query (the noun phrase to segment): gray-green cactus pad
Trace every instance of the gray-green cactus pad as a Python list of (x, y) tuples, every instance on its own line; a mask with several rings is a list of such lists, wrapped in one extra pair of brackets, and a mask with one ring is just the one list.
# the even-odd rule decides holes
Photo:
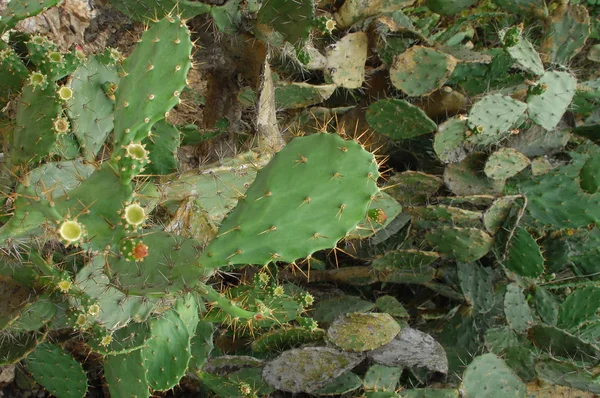
[(340, 351), (326, 347), (308, 347), (286, 351), (265, 365), (262, 374), (264, 380), (273, 387), (282, 390), (295, 393), (304, 392), (311, 392), (322, 387), (362, 361), (363, 356), (359, 354)]
[(403, 328), (401, 332), (388, 344), (373, 351), (368, 354), (371, 359), (375, 362), (387, 366), (410, 367), (423, 367), (429, 370), (446, 374), (448, 371), (448, 362), (444, 348), (429, 335), (412, 328)]

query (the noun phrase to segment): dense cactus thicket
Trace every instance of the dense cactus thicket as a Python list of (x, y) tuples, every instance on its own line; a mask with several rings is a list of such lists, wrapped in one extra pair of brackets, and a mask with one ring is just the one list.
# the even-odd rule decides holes
[[(22, 379), (36, 383), (58, 398), (80, 398), (86, 395), (141, 398), (193, 389), (195, 396), (235, 397), (306, 396), (490, 398), (570, 396), (591, 397), (600, 394), (600, 144), (599, 6), (592, 2), (525, 0), (374, 0), (229, 0), (218, 2), (155, 0), (108, 0), (111, 7), (145, 28), (134, 48), (88, 52), (78, 45), (67, 50), (43, 35), (23, 33), (19, 22), (61, 5), (55, 0), (9, 0), (0, 18), (0, 129), (2, 133), (0, 243), (0, 365), (17, 365)], [(197, 42), (197, 21), (209, 22), (214, 45), (224, 53), (236, 46), (237, 81), (213, 81), (211, 96), (218, 99), (220, 86), (237, 86), (233, 101), (241, 110), (236, 121), (226, 112), (207, 125), (180, 123), (173, 118), (194, 91), (189, 74), (205, 62)], [(180, 151), (193, 145), (212, 149), (227, 141), (233, 155), (208, 154), (214, 160), (182, 171)]]

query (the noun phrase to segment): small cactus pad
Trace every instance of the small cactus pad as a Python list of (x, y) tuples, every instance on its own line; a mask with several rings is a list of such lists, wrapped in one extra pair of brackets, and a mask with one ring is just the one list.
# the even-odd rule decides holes
[(573, 4), (556, 8), (551, 16), (547, 21), (546, 32), (542, 40), (541, 45), (540, 52), (545, 55), (545, 61), (564, 65), (568, 65), (571, 59), (582, 50), (590, 33), (590, 17), (588, 10), (584, 4)]
[(506, 179), (514, 176), (527, 167), (530, 163), (529, 159), (524, 155), (512, 148), (502, 148), (491, 154), (485, 165), (484, 172), (487, 176), (493, 179), (500, 180)]
[(384, 99), (375, 102), (369, 106), (366, 112), (366, 119), (368, 123), (376, 132), (397, 140), (412, 138), (433, 132), (437, 127), (436, 123), (429, 118), (421, 109), (403, 100), (397, 99)]
[(467, 122), (456, 117), (453, 117), (440, 124), (434, 138), (434, 142), (433, 147), (436, 154), (441, 161), (445, 163), (452, 163), (460, 161), (466, 157), (466, 152), (464, 145), (467, 129)]
[(519, 190), (527, 196), (528, 200), (527, 212), (543, 225), (551, 225), (555, 229), (570, 228), (578, 228), (597, 223), (600, 218), (600, 192), (590, 194), (581, 189), (578, 177), (582, 168), (589, 157), (578, 153), (570, 153), (572, 160), (570, 164), (557, 167), (545, 174), (525, 180), (519, 184)]
[(508, 136), (508, 132), (519, 119), (527, 109), (527, 104), (501, 94), (492, 94), (484, 97), (473, 105), (469, 113), (468, 118), (468, 124), (472, 134), (467, 138), (467, 142), (478, 145), (489, 145), (497, 143)]
[(61, 348), (51, 343), (44, 343), (39, 345), (35, 351), (27, 358), (27, 368), (32, 373), (35, 380), (50, 392), (58, 398), (83, 398), (87, 391), (87, 376), (81, 364)]
[(545, 90), (540, 94), (530, 93), (527, 98), (528, 112), (532, 121), (548, 130), (552, 130), (556, 127), (575, 95), (577, 79), (567, 72), (553, 71), (547, 71), (536, 83)]
[(484, 313), (488, 313), (493, 307), (495, 303), (493, 280), (494, 274), (491, 268), (481, 266), (477, 263), (461, 263), (457, 263), (458, 277), (461, 289), (470, 306), (473, 307), (473, 312)]
[(350, 313), (336, 318), (327, 330), (327, 337), (329, 341), (342, 350), (358, 352), (373, 350), (389, 343), (400, 331), (400, 327), (396, 321), (388, 314), (382, 313)]
[(263, 379), (271, 386), (281, 390), (295, 393), (306, 392), (311, 392), (324, 386), (362, 361), (363, 357), (359, 354), (339, 351), (335, 349), (326, 347), (307, 347), (286, 351), (266, 364), (262, 373)]
[(284, 39), (293, 44), (306, 41), (312, 28), (315, 17), (315, 7), (314, 0), (289, 1), (285, 0), (267, 0), (262, 5), (258, 14), (258, 23), (271, 27), (278, 32), (283, 35)]
[(534, 325), (534, 320), (531, 309), (530, 309), (522, 290), (516, 283), (512, 283), (507, 286), (504, 302), (504, 310), (509, 326), (514, 330), (518, 332), (523, 332), (525, 331)]
[(327, 49), (326, 53), (327, 59), (325, 70), (326, 81), (348, 89), (353, 89), (360, 88), (364, 81), (364, 72), (368, 49), (368, 37), (366, 33), (362, 32), (357, 32), (348, 34)]
[(439, 372), (445, 374), (448, 372), (448, 362), (444, 348), (429, 335), (412, 328), (405, 327), (401, 331), (390, 343), (375, 350), (368, 353), (369, 357), (376, 363), (387, 366), (398, 367), (423, 367), (435, 372)]
[(300, 346), (307, 343), (322, 341), (325, 335), (325, 331), (321, 329), (317, 329), (313, 331), (303, 327), (289, 326), (291, 327), (282, 327), (262, 334), (257, 339), (253, 341), (251, 347), (253, 352), (262, 353), (275, 352)]
[(564, 329), (574, 332), (585, 322), (597, 320), (596, 315), (598, 311), (598, 302), (600, 302), (600, 287), (589, 286), (577, 290), (570, 294), (560, 305), (557, 326)]
[(108, 83), (117, 84), (119, 79), (115, 65), (106, 65), (100, 62), (97, 57), (91, 57), (87, 63), (78, 67), (72, 77), (71, 87), (75, 93), (68, 103), (67, 111), (72, 123), (72, 130), (81, 145), (84, 157), (89, 160), (94, 159), (115, 125), (113, 116), (114, 108), (113, 101), (107, 96), (103, 87)]
[(414, 46), (400, 55), (396, 56), (390, 70), (390, 77), (393, 85), (398, 89), (410, 96), (422, 96), (430, 94), (434, 91), (441, 87), (453, 71), (457, 62), (455, 58), (449, 55), (433, 49), (421, 46)]
[(104, 371), (109, 390), (112, 398), (143, 398), (148, 397), (150, 393), (148, 383), (146, 379), (146, 370), (143, 366), (141, 351), (139, 350), (129, 354), (121, 355), (110, 355), (106, 357), (104, 364)]
[(367, 301), (355, 296), (345, 296), (345, 295), (320, 301), (316, 304), (311, 314), (312, 317), (321, 324), (329, 324), (339, 315), (354, 312), (366, 312), (371, 310), (375, 307), (374, 303)]
[(584, 164), (579, 173), (580, 183), (581, 189), (590, 194), (595, 194), (599, 191), (600, 185), (600, 173), (597, 171), (600, 170), (600, 154), (596, 154), (588, 159)]
[(179, 103), (179, 95), (186, 84), (186, 77), (191, 65), (190, 59), (192, 48), (189, 32), (185, 24), (179, 17), (167, 16), (147, 29), (132, 53), (125, 61), (123, 67), (126, 76), (121, 79), (116, 94), (114, 140), (117, 147), (126, 146), (133, 142), (139, 142), (148, 135), (153, 124), (165, 117), (165, 113)]
[(469, 262), (477, 260), (487, 254), (492, 248), (494, 239), (485, 232), (479, 229), (471, 228), (439, 227), (441, 228), (435, 228), (428, 232), (425, 236), (427, 242), (440, 253), (464, 262)]
[(401, 173), (391, 175), (385, 188), (388, 193), (399, 202), (404, 205), (416, 205), (428, 203), (431, 197), (435, 195), (443, 185), (443, 181), (439, 177), (421, 172), (415, 171), (406, 171)]
[(526, 386), (522, 381), (504, 361), (493, 354), (489, 353), (476, 357), (469, 365), (463, 375), (463, 379), (461, 389), (465, 398), (509, 398), (507, 397), (525, 398), (527, 394)]
[[(283, 261), (290, 262), (311, 255), (314, 251), (332, 247), (363, 219), (373, 196), (379, 191), (375, 182), (379, 176), (377, 164), (372, 154), (364, 150), (357, 142), (344, 140), (338, 135), (322, 133), (295, 139), (276, 155), (268, 165), (259, 172), (256, 179), (236, 208), (229, 215), (223, 223), (216, 238), (208, 245), (200, 259), (200, 264), (212, 268), (228, 264), (266, 264), (272, 261)], [(295, 181), (291, 187), (288, 181)]]
[(540, 249), (535, 239), (522, 227), (517, 227), (509, 244), (509, 249), (507, 258), (504, 264), (508, 269), (522, 276), (530, 277), (534, 278), (540, 276), (544, 271), (544, 259)]
[(540, 317), (543, 322), (554, 327), (557, 323), (560, 304), (558, 298), (543, 287), (535, 285), (533, 288), (533, 303), (535, 307), (537, 315)]
[(403, 370), (401, 367), (394, 367), (377, 364), (373, 364), (368, 370), (363, 379), (364, 388), (368, 390), (391, 391), (395, 391)]
[(55, 83), (45, 81), (40, 87), (28, 82), (23, 89), (17, 105), (16, 126), (12, 135), (13, 139), (11, 152), (13, 164), (25, 164), (31, 161), (38, 161), (52, 153), (56, 145), (56, 136), (53, 126), (54, 120), (59, 116), (61, 105), (56, 92), (58, 88)]
[(150, 386), (154, 390), (158, 390), (163, 391), (172, 388), (179, 383), (180, 379), (184, 376), (191, 357), (190, 338), (187, 326), (175, 311), (170, 310), (165, 313), (159, 318), (153, 321), (151, 327), (152, 337), (148, 340), (147, 344), (141, 351), (144, 367), (146, 370), (146, 377)]
[(486, 156), (480, 152), (475, 152), (470, 154), (458, 163), (452, 163), (445, 168), (443, 177), (445, 185), (456, 195), (462, 196), (473, 195), (497, 195), (502, 192), (505, 184), (505, 180), (495, 180), (487, 177), (484, 172)]
[(560, 356), (575, 361), (580, 361), (592, 364), (597, 364), (600, 359), (600, 350), (596, 344), (590, 343), (562, 329), (556, 327), (544, 325), (537, 325), (527, 330), (527, 336), (532, 343), (537, 347), (556, 356)]
[(524, 36), (523, 38), (519, 29), (517, 28), (508, 28), (500, 31), (499, 34), (501, 40), (503, 40), (509, 31), (511, 43), (504, 42), (505, 48), (518, 65), (525, 70), (539, 76), (544, 74), (544, 69), (541, 58), (531, 43)]

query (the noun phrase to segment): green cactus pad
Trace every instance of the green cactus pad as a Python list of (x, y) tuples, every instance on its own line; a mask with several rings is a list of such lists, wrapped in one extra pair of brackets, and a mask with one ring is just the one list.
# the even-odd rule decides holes
[(573, 361), (580, 361), (591, 364), (597, 364), (600, 359), (600, 350), (596, 344), (587, 342), (571, 334), (564, 330), (552, 326), (542, 325), (538, 325), (528, 330), (527, 334), (530, 341), (536, 346), (545, 351), (550, 352), (554, 355), (563, 357)]
[(179, 103), (179, 95), (186, 84), (186, 77), (191, 65), (190, 57), (192, 49), (189, 32), (184, 22), (178, 17), (168, 16), (153, 25), (145, 31), (135, 49), (123, 64), (125, 75), (120, 81), (116, 94), (114, 138), (116, 148), (140, 141), (148, 135), (154, 123), (164, 118), (166, 113), (172, 108)]
[(173, 13), (174, 9), (184, 18), (191, 18), (195, 16), (211, 12), (212, 6), (205, 3), (188, 0), (162, 0), (158, 1), (138, 0), (115, 0), (110, 4), (124, 14), (135, 21), (142, 22), (158, 18), (162, 18)]
[(3, 12), (2, 19), (0, 19), (0, 35), (2, 35), (8, 30), (16, 26), (18, 22), (27, 18), (35, 16), (44, 11), (58, 4), (61, 0), (48, 0), (24, 1), (12, 0), (8, 2), (7, 9)]
[(375, 102), (369, 106), (366, 112), (366, 119), (368, 123), (376, 132), (397, 140), (412, 138), (433, 132), (437, 127), (436, 123), (429, 118), (421, 109), (403, 100), (397, 99), (384, 99)]
[(141, 349), (141, 354), (146, 372), (146, 376), (149, 386), (154, 390), (164, 391), (172, 388), (179, 383), (180, 379), (184, 376), (191, 357), (190, 338), (188, 328), (184, 322), (176, 312), (171, 310), (162, 314), (161, 317), (153, 321), (151, 326), (152, 336), (147, 342), (145, 347)]
[(119, 258), (107, 257), (110, 273), (111, 283), (121, 291), (144, 296), (161, 296), (179, 291), (187, 287), (193, 287), (207, 272), (193, 263), (199, 256), (199, 249), (195, 240), (178, 237), (159, 230), (150, 231), (142, 237), (143, 244), (147, 247), (148, 256), (137, 262), (128, 261), (125, 255)]
[(212, 323), (201, 320), (199, 320), (195, 331), (191, 340), (191, 352), (192, 356), (190, 360), (189, 369), (193, 371), (202, 369), (202, 368), (208, 360), (210, 354), (214, 347), (213, 338), (214, 328)]
[(37, 382), (58, 398), (83, 398), (87, 391), (87, 376), (81, 364), (61, 348), (51, 343), (42, 343), (37, 348), (27, 359), (27, 367)]
[(528, 113), (532, 121), (548, 130), (553, 130), (559, 122), (574, 97), (576, 89), (576, 78), (566, 72), (552, 71), (548, 71), (539, 79), (538, 84), (545, 88), (544, 92), (538, 95), (530, 93), (527, 99)]
[(472, 130), (472, 134), (467, 138), (467, 142), (477, 145), (488, 145), (495, 144), (507, 137), (511, 128), (517, 122), (527, 109), (527, 104), (501, 94), (492, 94), (484, 97), (473, 105), (468, 116), (468, 126)]
[(396, 390), (403, 368), (399, 367), (392, 367), (378, 364), (374, 364), (369, 367), (363, 379), (363, 385), (366, 390), (392, 391)]
[(390, 176), (384, 191), (388, 193), (403, 205), (418, 205), (428, 203), (429, 199), (434, 196), (437, 191), (443, 186), (443, 182), (439, 177), (421, 172), (415, 171), (407, 171)]
[[(350, 232), (346, 237), (347, 240), (352, 239), (362, 239), (370, 237), (374, 235), (378, 232), (386, 228), (402, 211), (402, 206), (392, 197), (383, 191), (379, 191), (372, 200), (366, 215), (361, 222), (357, 225), (355, 230)], [(380, 217), (372, 217), (374, 211)]]
[[(506, 50), (521, 68), (538, 76), (544, 75), (544, 69), (541, 58), (531, 43), (526, 38), (522, 36), (519, 30), (516, 44), (509, 46), (505, 45)], [(505, 28), (499, 32), (500, 39), (503, 40), (509, 28)]]
[(457, 265), (458, 277), (461, 289), (470, 306), (473, 307), (473, 311), (480, 313), (488, 313), (493, 307), (495, 303), (494, 288), (493, 282), (494, 278), (494, 272), (490, 268), (482, 266), (476, 263), (472, 263), (468, 264), (459, 262)]
[(61, 306), (55, 302), (50, 294), (47, 293), (35, 298), (35, 300), (29, 303), (19, 310), (19, 317), (11, 324), (10, 328), (11, 332), (17, 331), (20, 332), (34, 331), (38, 330), (53, 319)]
[[(232, 158), (228, 158), (213, 164), (203, 166), (196, 170), (192, 170), (180, 175), (178, 179), (174, 179), (170, 176), (165, 176), (160, 178), (157, 185), (161, 198), (160, 203), (174, 213), (181, 201), (191, 197), (197, 200), (200, 206), (206, 211), (211, 222), (220, 224), (228, 213), (236, 206), (238, 199), (242, 197), (255, 178), (259, 168), (267, 164), (269, 160), (269, 156), (262, 156), (253, 152), (247, 152)], [(209, 194), (218, 191), (218, 195)]]
[(276, 352), (280, 352), (288, 349), (297, 347), (308, 343), (312, 343), (322, 341), (325, 336), (325, 331), (321, 329), (313, 330), (315, 331), (309, 330), (303, 327), (290, 326), (278, 328), (260, 335), (257, 339), (253, 341), (251, 347), (253, 352), (261, 353)]
[(116, 66), (106, 65), (99, 61), (97, 57), (91, 57), (87, 63), (79, 67), (72, 75), (71, 87), (75, 93), (68, 103), (67, 111), (72, 123), (72, 130), (81, 145), (84, 157), (89, 160), (94, 159), (106, 140), (114, 125), (113, 113), (114, 109), (113, 101), (107, 96), (102, 86), (108, 82), (118, 84), (119, 80)]
[(380, 312), (387, 313), (392, 316), (396, 318), (410, 318), (410, 315), (401, 303), (394, 297), (389, 295), (385, 295), (377, 298), (376, 303), (377, 308)]
[(146, 370), (143, 366), (143, 361), (140, 349), (129, 354), (121, 355), (110, 355), (106, 357), (104, 364), (104, 370), (105, 376), (110, 393), (112, 398), (147, 398), (150, 394), (149, 386), (146, 377)]
[(35, 86), (30, 83), (25, 85), (21, 93), (17, 107), (17, 111), (11, 153), (12, 161), (16, 164), (22, 164), (39, 161), (54, 150), (56, 143), (56, 136), (53, 127), (54, 120), (59, 116), (61, 105), (56, 93), (58, 88), (53, 82), (46, 82), (45, 86)]
[(463, 380), (461, 385), (461, 389), (465, 398), (503, 398), (512, 397), (525, 398), (527, 394), (526, 386), (507, 365), (504, 361), (493, 354), (489, 353), (476, 357), (469, 365), (463, 375)]
[(46, 339), (47, 331), (43, 333), (37, 332), (14, 333), (8, 338), (0, 339), (0, 366), (15, 364), (24, 359), (32, 352)]
[[(551, 384), (556, 384), (588, 391), (593, 394), (600, 394), (600, 386), (594, 374), (588, 370), (583, 369), (569, 362), (560, 362), (554, 359), (545, 359), (536, 363), (535, 370), (541, 382)], [(565, 390), (558, 392), (564, 394)], [(569, 394), (572, 392), (567, 390), (566, 393)]]
[(583, 227), (593, 223), (597, 223), (600, 218), (600, 192), (590, 195), (581, 189), (578, 177), (583, 166), (589, 157), (578, 153), (571, 153), (572, 160), (570, 164), (558, 167), (545, 174), (525, 180), (518, 185), (521, 192), (527, 196), (528, 200), (527, 212), (535, 219), (544, 225), (551, 225), (557, 229)]
[(490, 179), (503, 180), (512, 177), (520, 172), (530, 164), (530, 160), (524, 155), (512, 148), (502, 148), (491, 154), (485, 165), (484, 172)]
[[(84, 248), (102, 252), (109, 246), (115, 245), (124, 233), (124, 228), (115, 230), (122, 220), (119, 214), (124, 204), (131, 200), (132, 187), (121, 183), (120, 179), (116, 174), (110, 161), (102, 164), (101, 169), (94, 172), (76, 188), (70, 191), (68, 196), (56, 202), (56, 210), (65, 220), (77, 216), (77, 222), (84, 226), (87, 236), (77, 242)], [(98, 192), (111, 192), (110, 196), (98, 195)]]
[(486, 233), (480, 229), (472, 228), (463, 228), (442, 227), (435, 228), (428, 232), (425, 236), (426, 241), (441, 254), (451, 257), (463, 262), (469, 262), (477, 260), (487, 254), (492, 248), (494, 240)]
[(399, 367), (423, 367), (434, 372), (439, 372), (445, 374), (448, 372), (448, 362), (444, 348), (437, 341), (427, 334), (411, 328), (405, 327), (401, 331), (390, 343), (368, 353), (369, 358), (375, 362), (386, 366)]
[(509, 216), (512, 208), (518, 205), (517, 200), (522, 199), (524, 197), (514, 195), (516, 196), (505, 196), (495, 199), (491, 205), (483, 215), (483, 222), (487, 231), (492, 235), (498, 232)]
[(354, 391), (358, 389), (363, 386), (362, 380), (358, 376), (351, 372), (347, 371), (330, 382), (324, 386), (314, 391), (314, 395), (325, 396), (336, 396), (342, 394), (346, 394), (350, 392)]
[(497, 355), (501, 355), (508, 347), (515, 347), (523, 344), (523, 340), (522, 336), (518, 336), (513, 330), (508, 327), (500, 327), (494, 328), (487, 329), (484, 335), (485, 347), (491, 352)]
[(420, 388), (418, 389), (412, 389), (406, 390), (402, 392), (402, 397), (405, 398), (458, 398), (460, 397), (458, 389), (452, 389), (448, 388), (444, 389), (426, 388)]
[(394, 58), (394, 61), (390, 68), (390, 76), (392, 84), (398, 89), (402, 91), (409, 96), (423, 96), (428, 95), (441, 87), (453, 71), (458, 61), (452, 56), (433, 49), (421, 46), (415, 46)]
[(199, 378), (203, 384), (220, 397), (238, 397), (242, 398), (255, 396), (266, 397), (273, 393), (274, 389), (267, 385), (261, 378), (261, 370), (256, 368), (245, 368), (232, 373), (229, 373), (225, 376), (219, 376), (207, 373), (199, 373)]
[(597, 193), (600, 187), (600, 173), (597, 171), (600, 170), (600, 153), (590, 157), (584, 164), (579, 173), (580, 183), (581, 189), (590, 194), (594, 194)]
[(343, 87), (349, 89), (354, 89), (359, 88), (363, 85), (368, 48), (368, 35), (364, 32), (356, 32), (348, 34), (327, 49), (326, 53), (327, 59), (325, 69), (325, 74), (326, 82), (335, 84), (339, 87)]
[[(335, 246), (336, 242), (355, 228), (365, 215), (371, 199), (379, 191), (375, 182), (379, 174), (374, 157), (354, 141), (346, 141), (337, 135), (325, 134), (317, 134), (306, 137), (296, 138), (274, 157), (272, 161), (260, 172), (244, 198), (223, 222), (218, 235), (206, 248), (200, 259), (200, 264), (212, 269), (227, 264), (266, 264), (272, 261), (292, 261), (311, 255), (314, 251)], [(296, 182), (292, 188), (289, 181)]]
[(374, 303), (361, 299), (355, 296), (341, 296), (320, 301), (316, 304), (314, 308), (311, 312), (311, 317), (321, 324), (330, 324), (336, 316), (354, 312), (366, 312), (371, 310), (375, 307)]
[(533, 290), (533, 301), (537, 314), (543, 322), (554, 327), (557, 324), (560, 304), (557, 297), (556, 297), (543, 287), (534, 285)]
[(483, 173), (486, 157), (482, 152), (476, 152), (470, 154), (458, 163), (453, 163), (447, 166), (444, 170), (444, 182), (453, 193), (460, 196), (489, 194), (487, 195), (496, 195), (503, 191), (505, 180), (492, 180)]
[(453, 117), (440, 124), (434, 138), (433, 148), (439, 159), (445, 163), (452, 163), (460, 161), (466, 157), (466, 152), (464, 145), (467, 129), (467, 122), (456, 117)]
[(546, 61), (563, 65), (567, 65), (574, 56), (579, 53), (585, 44), (587, 39), (590, 34), (590, 18), (587, 7), (582, 4), (574, 4), (556, 8), (547, 22), (545, 33), (541, 43), (540, 52), (546, 55)]
[[(110, 330), (125, 326), (132, 319), (139, 322), (147, 319), (156, 304), (156, 300), (143, 299), (142, 297), (128, 296), (116, 288), (110, 285), (109, 277), (103, 272), (105, 264), (104, 256), (100, 256), (95, 257), (79, 271), (76, 277), (75, 284), (93, 300), (100, 306), (100, 310), (95, 320), (100, 323), (103, 327)], [(119, 339), (115, 339), (115, 346), (111, 346), (110, 350), (116, 350), (119, 343)], [(72, 305), (77, 306), (78, 301), (75, 297), (71, 297)]]
[(4, 107), (12, 97), (17, 95), (21, 89), (25, 80), (29, 73), (25, 65), (13, 49), (9, 47), (5, 48), (0, 47), (0, 107)]
[(596, 314), (598, 311), (598, 302), (600, 302), (600, 287), (589, 286), (576, 290), (572, 293), (560, 304), (557, 326), (571, 332), (576, 332), (581, 325), (597, 319)]
[(94, 351), (104, 355), (119, 356), (123, 354), (127, 354), (140, 349), (145, 346), (146, 343), (151, 336), (150, 324), (147, 322), (136, 323), (138, 322), (132, 322), (126, 326), (118, 329), (111, 334), (110, 343), (106, 344), (101, 339), (93, 338), (88, 340), (88, 344), (92, 347)]
[(327, 331), (327, 339), (336, 346), (345, 351), (361, 352), (373, 350), (389, 343), (400, 331), (400, 327), (396, 321), (388, 314), (382, 313), (349, 313), (351, 314), (342, 315), (334, 319)]
[(534, 278), (540, 276), (544, 271), (544, 259), (540, 249), (535, 239), (523, 227), (517, 227), (509, 244), (508, 255), (506, 260), (503, 264), (510, 270), (522, 276), (530, 277)]
[(258, 14), (258, 23), (268, 26), (283, 35), (284, 39), (293, 44), (300, 42), (304, 42), (308, 37), (313, 25), (315, 17), (315, 5), (314, 0), (286, 1), (285, 0), (269, 0), (263, 3)]
[(531, 311), (521, 288), (515, 283), (508, 284), (504, 300), (504, 310), (509, 326), (514, 330), (518, 332), (523, 332), (533, 326), (535, 322)]
[(295, 82), (288, 82), (286, 83), (278, 83), (275, 87), (275, 101), (276, 109), (291, 109), (304, 108), (324, 102), (331, 96), (337, 87), (335, 84), (317, 85)]
[(262, 372), (263, 379), (274, 388), (294, 393), (305, 392), (312, 392), (326, 385), (334, 379), (361, 362), (363, 358), (361, 354), (340, 351), (326, 347), (307, 347), (286, 351), (266, 364)]

